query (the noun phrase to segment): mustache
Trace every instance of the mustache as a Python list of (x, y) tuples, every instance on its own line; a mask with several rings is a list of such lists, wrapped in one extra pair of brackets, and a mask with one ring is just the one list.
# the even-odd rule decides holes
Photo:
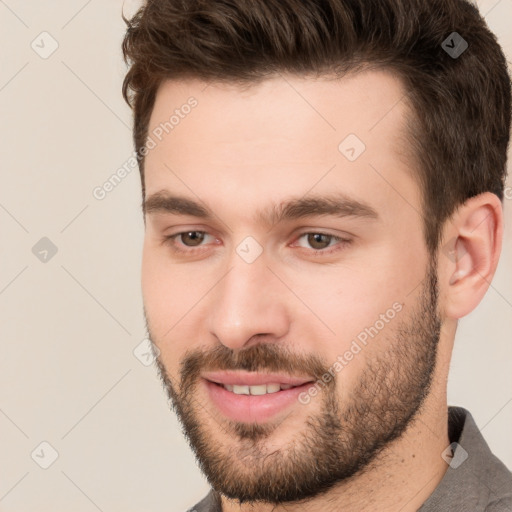
[(201, 372), (225, 370), (233, 371), (242, 370), (252, 372), (278, 372), (288, 374), (292, 376), (303, 375), (312, 376), (316, 381), (329, 370), (319, 357), (313, 354), (298, 354), (289, 350), (286, 346), (274, 343), (259, 343), (240, 351), (235, 351), (223, 345), (219, 345), (207, 351), (196, 350), (186, 352), (180, 367), (181, 389), (186, 389), (199, 379)]

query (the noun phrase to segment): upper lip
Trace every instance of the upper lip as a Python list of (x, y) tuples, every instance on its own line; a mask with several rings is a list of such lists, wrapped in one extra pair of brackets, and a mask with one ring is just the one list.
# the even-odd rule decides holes
[(309, 382), (313, 382), (313, 378), (295, 377), (284, 374), (272, 373), (266, 373), (235, 371), (220, 371), (218, 372), (211, 372), (203, 373), (202, 376), (206, 380), (220, 384), (227, 385), (247, 385), (252, 386), (268, 384), (281, 384), (295, 386), (299, 386)]

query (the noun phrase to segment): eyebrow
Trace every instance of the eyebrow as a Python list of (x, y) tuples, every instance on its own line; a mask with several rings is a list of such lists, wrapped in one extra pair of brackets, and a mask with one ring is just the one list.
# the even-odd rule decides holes
[[(316, 216), (332, 216), (341, 218), (350, 217), (378, 220), (379, 216), (375, 209), (361, 201), (342, 194), (334, 194), (330, 195), (313, 195), (296, 198), (277, 204), (273, 204), (263, 210), (256, 212), (253, 219), (265, 225), (272, 226), (281, 222)], [(153, 194), (145, 199), (142, 206), (144, 215), (159, 213), (165, 213), (191, 216), (207, 220), (213, 220), (216, 216), (209, 208), (194, 200), (181, 196), (172, 195), (165, 191), (161, 191)]]

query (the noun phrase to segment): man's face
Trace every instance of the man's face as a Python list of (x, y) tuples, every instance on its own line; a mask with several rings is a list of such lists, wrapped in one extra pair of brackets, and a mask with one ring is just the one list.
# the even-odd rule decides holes
[[(146, 156), (146, 223), (142, 275), (144, 306), (149, 336), (160, 352), (157, 365), (190, 442), (211, 485), (229, 497), (278, 503), (312, 497), (366, 467), (379, 450), (402, 433), (426, 397), (434, 368), (440, 323), (437, 311), (436, 263), (428, 258), (422, 231), (421, 194), (413, 170), (399, 151), (406, 113), (401, 84), (388, 73), (372, 71), (335, 81), (277, 77), (247, 90), (196, 81), (164, 83), (159, 90), (148, 131), (156, 145)], [(172, 125), (161, 126), (173, 116)]]

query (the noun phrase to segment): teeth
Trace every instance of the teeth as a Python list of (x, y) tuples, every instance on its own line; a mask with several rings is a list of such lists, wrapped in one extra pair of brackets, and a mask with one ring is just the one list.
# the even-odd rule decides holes
[(281, 390), (285, 390), (294, 387), (290, 385), (283, 385), (277, 384), (271, 383), (273, 384), (251, 386), (245, 385), (224, 385), (223, 387), (229, 391), (239, 395), (254, 395), (259, 396), (267, 394), (275, 393)]
[(263, 395), (267, 394), (267, 385), (257, 385), (255, 386), (248, 386), (249, 391), (251, 395)]
[(249, 395), (250, 393), (250, 391), (249, 386), (243, 385), (234, 385), (233, 387), (233, 391), (235, 394), (242, 395), (242, 394)]
[(282, 386), (278, 384), (269, 384), (265, 387), (267, 388), (267, 393), (274, 393), (279, 391), (282, 389), (286, 389)]

